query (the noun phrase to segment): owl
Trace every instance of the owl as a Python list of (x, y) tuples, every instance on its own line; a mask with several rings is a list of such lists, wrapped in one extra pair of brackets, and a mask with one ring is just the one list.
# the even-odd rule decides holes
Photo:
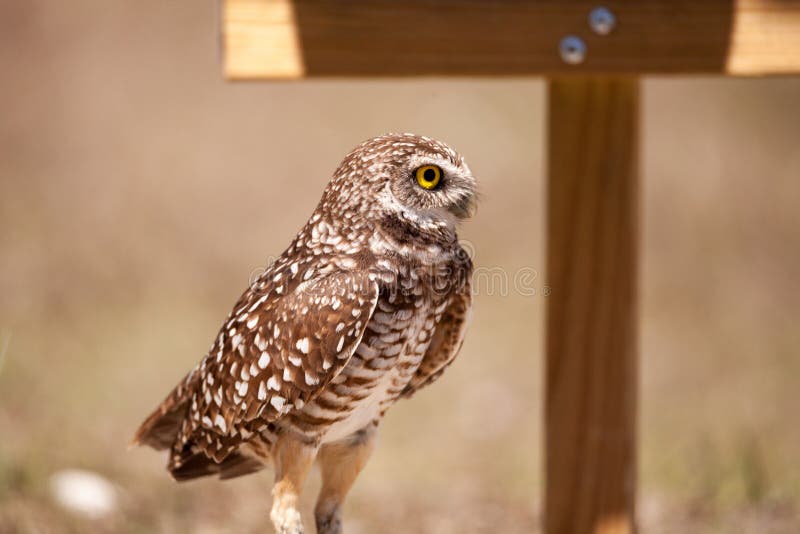
[(227, 479), (255, 472), (271, 464), (275, 474), (271, 519), (278, 533), (293, 534), (304, 532), (297, 504), (307, 474), (314, 461), (320, 464), (322, 487), (314, 510), (318, 533), (342, 533), (342, 505), (347, 494), (371, 453), (380, 421), (390, 406), (436, 380), (454, 359), (462, 344), (471, 308), (471, 260), (459, 244), (455, 227), (475, 211), (476, 182), (463, 158), (443, 142), (410, 134), (388, 134), (366, 141), (349, 153), (337, 168), (313, 214), (280, 257), (255, 280), (235, 304), (206, 355), (138, 429), (133, 442), (169, 451), (168, 470), (178, 482), (212, 474)]

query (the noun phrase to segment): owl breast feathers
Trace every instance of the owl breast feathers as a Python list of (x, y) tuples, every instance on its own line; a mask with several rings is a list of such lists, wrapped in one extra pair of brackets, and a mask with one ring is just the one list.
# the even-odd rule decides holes
[(312, 216), (283, 253), (240, 297), (215, 339), (208, 353), (139, 428), (134, 442), (171, 451), (168, 468), (178, 481), (215, 473), (225, 479), (258, 470), (267, 462), (280, 434), (291, 433), (311, 443), (324, 444), (346, 439), (371, 424), (376, 424), (393, 402), (436, 380), (455, 357), (461, 345), (471, 306), (470, 282), (472, 263), (457, 241), (455, 226), (474, 211), (475, 181), (464, 160), (444, 143), (411, 134), (391, 134), (369, 140), (352, 151), (337, 168)]

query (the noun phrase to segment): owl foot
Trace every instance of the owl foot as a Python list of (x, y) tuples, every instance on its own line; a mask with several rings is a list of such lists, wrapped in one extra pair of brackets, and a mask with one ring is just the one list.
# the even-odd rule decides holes
[(293, 508), (283, 509), (278, 509), (274, 506), (270, 515), (277, 534), (304, 534), (304, 529), (299, 511)]
[(315, 512), (315, 519), (317, 530), (317, 534), (342, 534), (342, 518), (341, 507), (333, 503), (321, 503), (317, 505)]

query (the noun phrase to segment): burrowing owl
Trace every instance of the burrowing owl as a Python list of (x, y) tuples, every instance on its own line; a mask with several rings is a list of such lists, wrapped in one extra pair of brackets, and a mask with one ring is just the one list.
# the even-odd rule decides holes
[(370, 455), (379, 420), (397, 399), (406, 397), (438, 378), (459, 352), (471, 306), (470, 282), (472, 263), (457, 241), (456, 224), (471, 214), (475, 201), (475, 181), (463, 158), (445, 144), (429, 138), (406, 134), (389, 134), (366, 141), (347, 155), (332, 177), (314, 213), (283, 254), (247, 289), (234, 307), (208, 353), (140, 427), (133, 442), (171, 451), (167, 468), (178, 481), (217, 473), (223, 479), (254, 472), (272, 462), (276, 474), (271, 518), (279, 533), (303, 532), (297, 505), (303, 481), (315, 458), (319, 460), (323, 483), (314, 513), (319, 533), (341, 533), (341, 502)]

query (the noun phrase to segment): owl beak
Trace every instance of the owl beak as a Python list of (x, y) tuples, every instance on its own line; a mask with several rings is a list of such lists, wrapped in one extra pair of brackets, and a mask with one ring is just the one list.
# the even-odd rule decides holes
[(476, 203), (474, 197), (470, 195), (461, 199), (457, 202), (450, 205), (449, 210), (453, 214), (460, 219), (467, 219), (473, 216), (476, 211)]

